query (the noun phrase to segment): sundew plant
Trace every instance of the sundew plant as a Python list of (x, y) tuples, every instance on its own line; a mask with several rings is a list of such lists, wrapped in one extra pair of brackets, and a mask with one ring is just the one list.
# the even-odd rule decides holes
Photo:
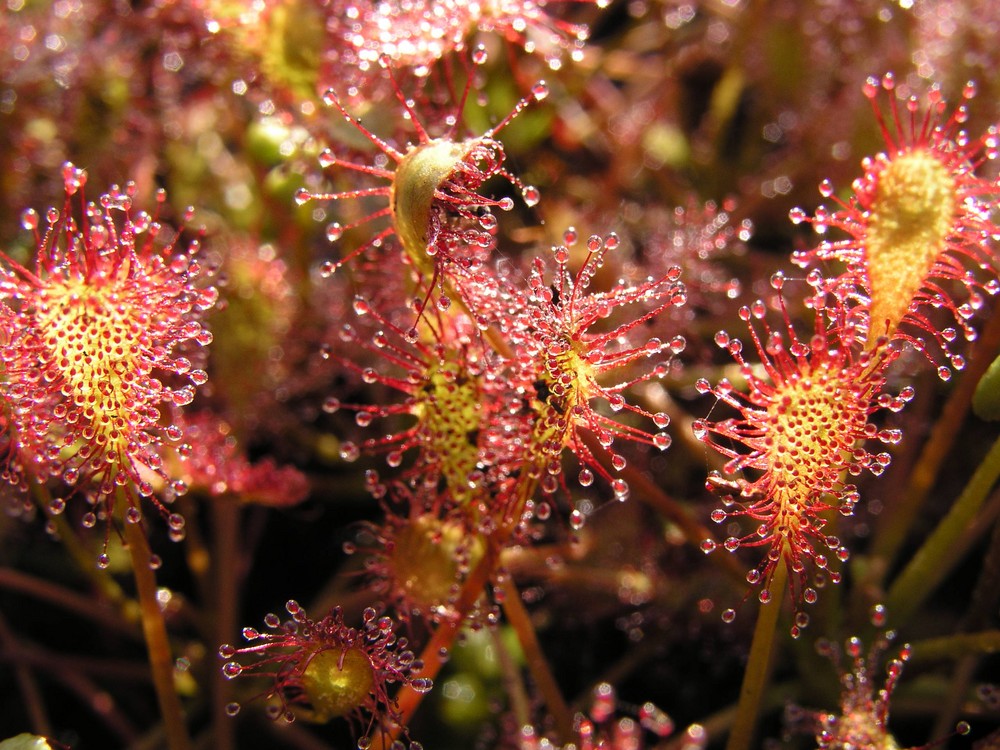
[(385, 0), (0, 0), (0, 696), (0, 749), (269, 750), (863, 750), (1000, 749), (1000, 128), (1000, 6), (948, 0), (532, 0)]

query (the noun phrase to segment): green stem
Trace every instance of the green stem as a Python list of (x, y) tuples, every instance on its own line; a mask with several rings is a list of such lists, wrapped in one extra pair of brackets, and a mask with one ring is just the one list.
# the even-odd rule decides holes
[(520, 670), (513, 657), (505, 645), (499, 629), (493, 628), (489, 630), (492, 637), (493, 647), (496, 651), (506, 692), (510, 705), (511, 711), (519, 727), (523, 727), (531, 723), (531, 705)]
[(1000, 630), (988, 630), (979, 632), (953, 635), (919, 641), (912, 644), (912, 655), (915, 660), (951, 659), (971, 655), (982, 655), (1000, 652)]
[(770, 600), (760, 608), (739, 698), (736, 715), (725, 750), (749, 750), (753, 745), (753, 738), (770, 674), (771, 658), (776, 636), (777, 626), (787, 581), (787, 565), (783, 554), (777, 561), (772, 579), (768, 585), (771, 596)]
[(89, 579), (97, 592), (120, 610), (128, 621), (133, 623), (138, 621), (139, 615), (130, 599), (106, 570), (98, 568), (94, 554), (82, 544), (64, 515), (52, 513), (50, 506), (52, 498), (47, 487), (36, 481), (31, 481), (30, 490), (35, 503), (45, 514), (55, 531), (56, 536), (75, 563), (78, 570)]
[(146, 640), (151, 670), (168, 744), (169, 750), (190, 750), (191, 744), (188, 735), (179, 697), (174, 686), (173, 673), (173, 662), (164, 619), (157, 598), (157, 587), (154, 573), (150, 565), (151, 551), (144, 533), (139, 524), (125, 522), (124, 526), (126, 543), (130, 556), (140, 604), (143, 630)]
[[(969, 607), (956, 629), (955, 634), (966, 634), (988, 627), (1000, 601), (1000, 523), (994, 522), (991, 541), (983, 561), (979, 576), (972, 594)], [(951, 681), (951, 689), (939, 712), (931, 736), (945, 736), (954, 725), (962, 709), (963, 699), (967, 694), (980, 663), (980, 654), (969, 654), (958, 659), (953, 670)]]
[(951, 509), (893, 583), (886, 598), (889, 619), (895, 628), (906, 621), (910, 616), (924, 601), (947, 574), (958, 560), (955, 550), (956, 543), (976, 517), (987, 496), (1000, 474), (1000, 438), (993, 445)]
[(897, 502), (883, 513), (874, 535), (871, 555), (886, 561), (885, 571), (898, 554), (950, 451), (969, 411), (973, 392), (995, 356), (1000, 343), (1000, 315), (994, 315), (986, 324), (969, 359), (968, 364), (949, 397), (908, 477), (906, 489), (898, 498)]

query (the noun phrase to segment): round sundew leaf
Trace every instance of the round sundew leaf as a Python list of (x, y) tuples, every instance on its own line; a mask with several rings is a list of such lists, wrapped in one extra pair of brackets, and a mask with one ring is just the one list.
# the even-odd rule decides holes
[(452, 594), (452, 587), (463, 577), (458, 562), (459, 553), (467, 557), (470, 570), (476, 566), (485, 554), (485, 544), (479, 536), (470, 537), (466, 529), (459, 523), (444, 521), (427, 514), (418, 517), (402, 528), (396, 539), (389, 558), (395, 582), (412, 604), (426, 611), (432, 611), (446, 605)]
[(48, 740), (43, 737), (26, 733), (23, 733), (0, 742), (0, 750), (53, 750), (53, 747)]
[(390, 202), (395, 230), (407, 254), (418, 267), (427, 272), (427, 259), (426, 252), (429, 241), (430, 215), (436, 192), (440, 186), (453, 172), (470, 147), (470, 143), (457, 143), (445, 140), (433, 140), (412, 148), (397, 167), (390, 197)]
[(992, 421), (1000, 420), (1000, 356), (991, 364), (979, 382), (973, 396), (972, 404), (975, 414), (982, 419)]
[(302, 676), (302, 686), (313, 706), (314, 716), (308, 717), (320, 723), (348, 714), (365, 703), (375, 684), (375, 673), (370, 659), (360, 648), (351, 648), (346, 650), (334, 649), (323, 650), (313, 656)]

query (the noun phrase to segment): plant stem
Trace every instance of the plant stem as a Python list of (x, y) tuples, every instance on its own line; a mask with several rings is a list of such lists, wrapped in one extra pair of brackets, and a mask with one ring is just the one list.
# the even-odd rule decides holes
[(569, 745), (573, 740), (573, 716), (561, 693), (538, 641), (536, 632), (517, 588), (510, 579), (504, 583), (502, 607), (509, 623), (516, 632), (527, 663), (537, 686), (554, 721), (560, 745)]
[[(984, 559), (978, 580), (972, 594), (970, 605), (958, 626), (955, 634), (965, 634), (988, 627), (1000, 601), (1000, 522), (994, 522), (991, 541)], [(953, 725), (961, 710), (963, 696), (965, 696), (979, 666), (980, 654), (969, 654), (958, 659), (953, 670), (949, 695), (938, 714), (932, 736), (943, 736), (949, 731), (948, 726)]]
[(39, 578), (5, 567), (0, 567), (0, 589), (18, 592), (46, 602), (83, 618), (93, 620), (99, 627), (119, 633), (138, 640), (142, 638), (137, 616), (134, 622), (128, 622), (104, 600), (94, 601), (94, 597), (89, 593), (79, 593), (47, 580)]
[(761, 605), (740, 693), (736, 716), (726, 746), (726, 750), (749, 750), (752, 746), (756, 725), (770, 674), (771, 659), (779, 616), (787, 582), (787, 564), (782, 554), (777, 561), (772, 579), (768, 586), (772, 596), (768, 602)]
[(979, 632), (954, 635), (914, 642), (912, 646), (913, 659), (917, 660), (946, 659), (952, 659), (964, 656), (990, 654), (1000, 652), (1000, 630), (989, 630)]
[(1000, 438), (992, 446), (952, 508), (893, 583), (886, 598), (889, 619), (895, 628), (905, 622), (942, 580), (957, 560), (954, 551), (955, 544), (975, 518), (987, 496), (1000, 474)]
[(139, 615), (129, 598), (107, 571), (99, 568), (92, 553), (86, 549), (77, 536), (74, 530), (62, 514), (53, 514), (50, 507), (52, 499), (47, 486), (33, 480), (30, 484), (30, 490), (35, 503), (45, 514), (55, 530), (57, 538), (72, 558), (80, 572), (88, 578), (96, 590), (108, 601), (115, 605), (124, 615), (129, 622), (138, 622)]
[(891, 563), (898, 554), (952, 447), (971, 406), (972, 394), (1000, 347), (1000, 315), (993, 315), (984, 328), (969, 359), (968, 364), (942, 410), (918, 459), (910, 472), (905, 491), (900, 494), (898, 502), (884, 512), (876, 529), (871, 554)]
[(126, 543), (130, 556), (140, 604), (143, 630), (147, 645), (150, 666), (169, 748), (173, 750), (190, 750), (191, 746), (179, 698), (175, 689), (173, 677), (173, 663), (164, 618), (157, 599), (157, 590), (154, 572), (150, 567), (151, 551), (144, 533), (139, 524), (125, 522), (124, 526)]
[[(618, 472), (638, 499), (658, 512), (677, 526), (691, 545), (697, 549), (705, 539), (712, 539), (713, 535), (709, 529), (701, 524), (678, 502), (668, 495), (643, 472), (628, 464), (624, 469)], [(745, 572), (736, 559), (729, 555), (714, 555), (710, 558), (725, 570), (732, 578), (745, 586)], [(608, 468), (608, 451), (599, 443), (594, 435), (582, 431), (581, 437), (588, 450)]]
[(492, 638), (493, 647), (496, 651), (503, 681), (513, 715), (518, 727), (523, 727), (529, 724), (531, 720), (530, 709), (530, 702), (519, 667), (506, 647), (498, 629), (491, 629), (490, 634)]
[[(490, 543), (483, 558), (465, 581), (458, 600), (455, 604), (455, 616), (440, 623), (421, 653), (420, 659), (425, 665), (418, 676), (432, 679), (436, 677), (444, 663), (445, 658), (468, 614), (483, 594), (484, 587), (492, 574), (497, 563), (498, 553), (494, 545)], [(383, 731), (373, 735), (373, 748), (388, 748), (408, 724), (426, 694), (404, 685), (397, 697), (396, 721), (393, 726), (383, 726)]]
[[(16, 663), (14, 669), (19, 696), (26, 707), (34, 733), (40, 735), (52, 735), (52, 727), (45, 709), (45, 703), (31, 667), (23, 663)], [(22, 647), (18, 640), (7, 624), (5, 619), (0, 614), (0, 648), (15, 652), (20, 651)]]
[[(237, 578), (238, 534), (240, 511), (238, 500), (228, 495), (209, 499), (213, 522), (213, 553), (210, 558), (214, 566), (214, 638), (216, 643), (231, 643), (237, 628), (238, 593)], [(232, 695), (231, 683), (217, 666), (212, 670), (212, 719), (214, 747), (218, 750), (232, 750), (235, 746), (235, 722), (226, 709)]]

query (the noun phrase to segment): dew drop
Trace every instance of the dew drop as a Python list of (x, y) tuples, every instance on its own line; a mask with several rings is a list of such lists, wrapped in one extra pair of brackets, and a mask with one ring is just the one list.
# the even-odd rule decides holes
[(300, 188), (295, 192), (294, 197), (295, 203), (300, 206), (308, 202), (312, 197), (311, 193), (305, 188)]
[(319, 154), (318, 161), (321, 167), (326, 168), (333, 166), (337, 163), (337, 158), (331, 149), (325, 149)]
[(433, 686), (433, 681), (429, 678), (416, 678), (411, 681), (410, 685), (413, 690), (418, 693), (426, 693), (432, 690)]
[(522, 196), (524, 201), (527, 206), (532, 207), (538, 204), (541, 198), (539, 190), (533, 186), (525, 186), (522, 191)]
[(723, 611), (721, 615), (721, 619), (728, 624), (733, 622), (736, 617), (736, 613), (734, 609), (730, 608)]
[(884, 604), (875, 604), (870, 611), (870, 621), (873, 626), (880, 628), (884, 627), (888, 618), (887, 610)]
[[(629, 490), (627, 483), (621, 479), (616, 479), (612, 481), (611, 486), (617, 500), (624, 501), (628, 498)], [(621, 458), (622, 462), (624, 463), (624, 458)]]
[(543, 101), (549, 94), (549, 89), (545, 81), (541, 80), (532, 85), (531, 93), (536, 101)]
[(337, 222), (331, 222), (326, 227), (325, 231), (326, 237), (329, 242), (335, 242), (341, 238), (343, 234), (343, 228), (341, 224)]
[(667, 433), (659, 433), (653, 436), (653, 445), (660, 450), (666, 450), (670, 446), (672, 439)]
[(39, 217), (37, 211), (34, 209), (29, 208), (22, 212), (21, 217), (21, 223), (23, 228), (27, 230), (32, 231), (36, 229), (38, 225)]

